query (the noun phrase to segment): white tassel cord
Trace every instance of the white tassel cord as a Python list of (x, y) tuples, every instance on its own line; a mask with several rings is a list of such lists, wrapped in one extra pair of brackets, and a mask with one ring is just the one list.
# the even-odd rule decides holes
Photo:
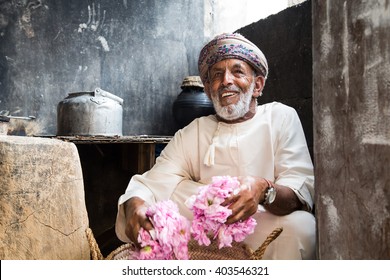
[(204, 160), (204, 164), (209, 167), (214, 165), (215, 163), (215, 142), (217, 141), (219, 133), (220, 125), (219, 121), (217, 127), (217, 128), (214, 134), (210, 145), (205, 155)]

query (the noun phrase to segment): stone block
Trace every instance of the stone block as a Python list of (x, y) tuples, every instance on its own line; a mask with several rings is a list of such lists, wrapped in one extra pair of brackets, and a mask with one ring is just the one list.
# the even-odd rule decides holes
[(83, 177), (78, 151), (74, 144), (58, 140), (38, 137), (28, 137), (0, 135), (0, 259), (28, 260), (32, 259), (53, 260), (59, 259), (66, 260), (90, 259), (90, 252), (85, 230), (89, 225), (87, 212), (85, 203)]

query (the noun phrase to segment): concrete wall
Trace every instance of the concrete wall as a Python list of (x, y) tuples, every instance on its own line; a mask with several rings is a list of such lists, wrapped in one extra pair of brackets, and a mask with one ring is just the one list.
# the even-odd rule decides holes
[(181, 82), (185, 76), (197, 74), (197, 56), (204, 41), (203, 28), (203, 1), (184, 0), (180, 1), (171, 0), (163, 1), (146, 0), (134, 1), (111, 1), (107, 0), (95, 1), (58, 0), (52, 1), (42, 0), (29, 1), (0, 0), (0, 110), (8, 110), (14, 115), (36, 115), (36, 119), (33, 133), (44, 134), (56, 134), (56, 105), (71, 92), (93, 91), (97, 86), (124, 99), (124, 134), (173, 134), (174, 126), (171, 105), (180, 91)]
[(389, 1), (340, 1), (334, 0), (320, 1), (313, 1), (313, 74), (314, 149), (316, 184), (316, 204), (318, 227), (318, 258), (323, 259), (390, 259), (390, 101), (389, 97), (390, 83), (390, 8)]

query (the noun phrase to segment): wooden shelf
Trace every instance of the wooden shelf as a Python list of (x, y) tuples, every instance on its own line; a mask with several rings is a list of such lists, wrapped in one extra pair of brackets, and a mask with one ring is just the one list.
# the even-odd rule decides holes
[(169, 142), (172, 138), (172, 136), (168, 136), (146, 135), (133, 135), (131, 136), (51, 136), (54, 138), (79, 144), (93, 144), (116, 143), (146, 143), (144, 144), (150, 143), (159, 144), (157, 143), (165, 144)]

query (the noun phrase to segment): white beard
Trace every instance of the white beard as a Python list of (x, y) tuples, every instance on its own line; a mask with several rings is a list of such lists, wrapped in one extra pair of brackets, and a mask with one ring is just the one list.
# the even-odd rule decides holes
[(211, 94), (211, 98), (217, 115), (223, 119), (228, 120), (235, 120), (245, 116), (245, 114), (249, 112), (253, 92), (255, 85), (255, 81), (253, 81), (249, 88), (247, 92), (243, 93), (241, 91), (239, 100), (236, 104), (232, 104), (225, 106), (221, 106), (219, 99), (221, 94)]

